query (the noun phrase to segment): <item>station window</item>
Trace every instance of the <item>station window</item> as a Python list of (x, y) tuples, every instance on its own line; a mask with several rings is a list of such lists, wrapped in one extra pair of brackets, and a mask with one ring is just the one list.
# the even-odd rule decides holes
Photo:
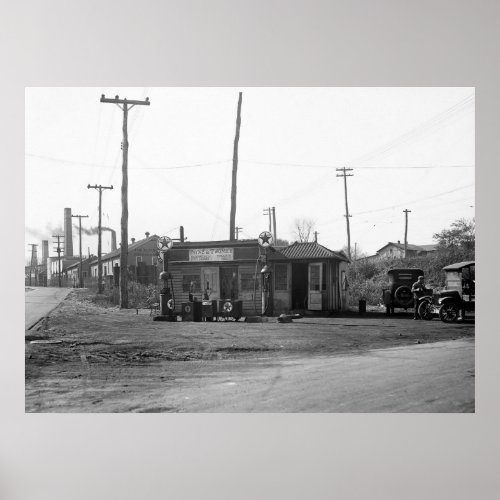
[(288, 268), (287, 264), (275, 264), (274, 268), (275, 276), (275, 291), (286, 291), (288, 288)]

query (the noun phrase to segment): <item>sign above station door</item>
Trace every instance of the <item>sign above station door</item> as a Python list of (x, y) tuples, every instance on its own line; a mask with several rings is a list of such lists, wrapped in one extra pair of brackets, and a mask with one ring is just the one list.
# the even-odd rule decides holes
[(218, 261), (234, 261), (234, 248), (204, 248), (202, 249), (189, 249), (189, 261), (195, 262)]

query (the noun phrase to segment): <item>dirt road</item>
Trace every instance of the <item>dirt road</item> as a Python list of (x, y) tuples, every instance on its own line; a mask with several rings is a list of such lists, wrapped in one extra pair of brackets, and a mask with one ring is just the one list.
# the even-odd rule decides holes
[(47, 330), (31, 331), (26, 344), (26, 412), (37, 412), (467, 412), (474, 411), (474, 324), (446, 325), (439, 321), (416, 322), (405, 316), (308, 318), (289, 324), (268, 323), (256, 324), (227, 322), (207, 323), (173, 323), (153, 322), (148, 311), (122, 310), (96, 305), (80, 291), (75, 291), (52, 313)]

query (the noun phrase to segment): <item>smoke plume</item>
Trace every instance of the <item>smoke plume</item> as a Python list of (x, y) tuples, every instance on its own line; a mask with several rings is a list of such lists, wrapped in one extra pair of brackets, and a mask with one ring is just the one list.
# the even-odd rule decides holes
[[(82, 233), (86, 235), (94, 235), (98, 234), (98, 227), (96, 227), (86, 228), (82, 227)], [(102, 226), (101, 229), (103, 231), (112, 231), (114, 230), (108, 227)], [(77, 230), (79, 230), (79, 225), (73, 223), (73, 227)]]

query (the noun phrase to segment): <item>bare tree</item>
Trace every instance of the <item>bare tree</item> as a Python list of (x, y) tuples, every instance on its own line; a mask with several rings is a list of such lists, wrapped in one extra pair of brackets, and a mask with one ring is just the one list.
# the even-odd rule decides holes
[(315, 226), (315, 222), (311, 219), (295, 219), (294, 224), (294, 233), (297, 237), (299, 242), (308, 242), (310, 237), (314, 230)]
[(282, 247), (286, 247), (290, 245), (290, 242), (287, 240), (281, 238), (277, 238), (274, 243), (274, 246)]

